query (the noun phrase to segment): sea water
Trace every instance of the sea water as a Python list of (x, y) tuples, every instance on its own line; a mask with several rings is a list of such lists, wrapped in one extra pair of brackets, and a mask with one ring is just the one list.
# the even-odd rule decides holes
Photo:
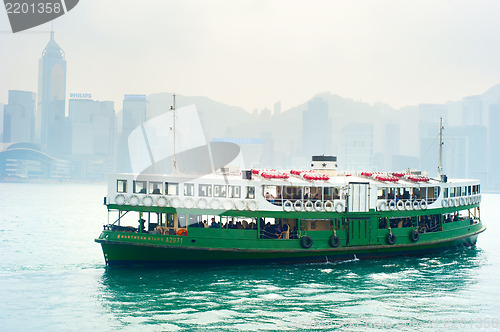
[(338, 329), (349, 331), (380, 330), (441, 330), (486, 331), (500, 329), (500, 230), (498, 214), (500, 195), (484, 194), (480, 215), (488, 229), (480, 235), (475, 248), (465, 248), (419, 257), (391, 258), (365, 261), (354, 258), (345, 262), (328, 262), (315, 264), (273, 265), (198, 266), (173, 268), (106, 268), (100, 246), (94, 241), (107, 221), (107, 214), (102, 202), (106, 189), (103, 184), (54, 184), (0, 183), (0, 331), (72, 331), (95, 330), (100, 331), (253, 330), (300, 330), (327, 331)]

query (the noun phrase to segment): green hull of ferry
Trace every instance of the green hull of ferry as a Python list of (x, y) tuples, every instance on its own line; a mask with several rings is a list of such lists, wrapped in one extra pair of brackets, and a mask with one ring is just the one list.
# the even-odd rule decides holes
[[(362, 213), (312, 212), (231, 211), (209, 211), (137, 206), (124, 208), (117, 205), (108, 205), (109, 210), (137, 211), (142, 215), (168, 213), (178, 214), (183, 213), (214, 215), (221, 217), (282, 218), (295, 218), (299, 230), (294, 238), (261, 238), (262, 229), (236, 229), (187, 227), (185, 235), (166, 235), (138, 230), (132, 231), (113, 230), (108, 226), (95, 241), (101, 245), (107, 265), (144, 264), (188, 264), (211, 263), (268, 263), (323, 262), (327, 261), (374, 258), (394, 256), (412, 256), (451, 248), (475, 246), (478, 234), (485, 230), (478, 216), (473, 215), (454, 221), (446, 222), (443, 217), (464, 210), (474, 210), (479, 204), (428, 210), (400, 211), (371, 211)], [(338, 225), (332, 230), (307, 230), (302, 226), (312, 219), (323, 219), (338, 220)], [(412, 224), (405, 227), (380, 227), (380, 219), (404, 217), (410, 219)], [(419, 225), (419, 217), (431, 215), (436, 215), (438, 222), (433, 232), (422, 232), (422, 225)], [(417, 238), (411, 238), (413, 230), (419, 230)], [(338, 242), (331, 243), (332, 236), (338, 238)], [(303, 240), (304, 236), (308, 238), (305, 247)], [(388, 234), (395, 235), (388, 240)]]

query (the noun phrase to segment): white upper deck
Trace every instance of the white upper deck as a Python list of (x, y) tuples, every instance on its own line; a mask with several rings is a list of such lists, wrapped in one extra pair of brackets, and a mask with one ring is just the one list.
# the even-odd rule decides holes
[(479, 203), (480, 197), (479, 180), (450, 180), (446, 182), (411, 173), (372, 173), (366, 172), (337, 174), (330, 176), (317, 171), (302, 171), (248, 170), (235, 172), (221, 172), (197, 176), (190, 176), (185, 174), (169, 175), (154, 175), (114, 174), (110, 176), (109, 181), (107, 203), (111, 204), (131, 206), (150, 206), (223, 210), (279, 211), (330, 212), (367, 212), (373, 209), (384, 211), (452, 207)]

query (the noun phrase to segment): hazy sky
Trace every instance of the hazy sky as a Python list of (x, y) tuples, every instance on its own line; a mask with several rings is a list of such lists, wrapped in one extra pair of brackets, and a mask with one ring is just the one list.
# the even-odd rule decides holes
[[(276, 101), (282, 101), (284, 110), (306, 101), (315, 94), (326, 91), (366, 102), (382, 101), (396, 108), (421, 102), (440, 103), (483, 92), (500, 81), (500, 1), (450, 1), (378, 1), (374, 0), (364, 1), (196, 1), (82, 0), (73, 10), (54, 21), (55, 39), (65, 52), (67, 61), (67, 92), (89, 92), (95, 99), (115, 101), (117, 110), (121, 108), (123, 94), (146, 94), (175, 91), (179, 94), (205, 96), (230, 105), (240, 106), (247, 110), (271, 108)], [(50, 23), (29, 30), (25, 33), (12, 34), (5, 9), (0, 9), (0, 102), (7, 103), (8, 89), (37, 91), (38, 60), (49, 39)]]

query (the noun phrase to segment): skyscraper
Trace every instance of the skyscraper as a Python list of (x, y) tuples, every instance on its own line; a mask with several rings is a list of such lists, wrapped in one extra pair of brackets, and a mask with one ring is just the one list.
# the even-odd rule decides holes
[(308, 102), (307, 110), (303, 111), (302, 133), (303, 139), (303, 151), (308, 160), (310, 160), (311, 156), (316, 155), (331, 154), (331, 143), (332, 138), (331, 125), (331, 120), (329, 116), (329, 109), (328, 102), (324, 99), (320, 97), (316, 97)]
[(124, 96), (122, 115), (122, 123), (121, 134), (119, 140), (119, 146), (116, 170), (123, 172), (132, 172), (128, 147), (128, 137), (132, 131), (146, 121), (149, 107), (149, 103), (146, 99), (146, 95), (128, 94)]
[(29, 142), (34, 143), (35, 135), (34, 127), (35, 123), (35, 94), (29, 91), (9, 90), (8, 95), (8, 103), (5, 107), (3, 123), (3, 142)]
[(51, 31), (50, 40), (42, 53), (42, 57), (39, 61), (38, 101), (36, 125), (37, 138), (48, 154), (60, 155), (67, 152), (68, 142), (68, 137), (67, 120), (65, 116), (66, 75), (66, 62), (64, 52), (54, 40), (54, 33)]

